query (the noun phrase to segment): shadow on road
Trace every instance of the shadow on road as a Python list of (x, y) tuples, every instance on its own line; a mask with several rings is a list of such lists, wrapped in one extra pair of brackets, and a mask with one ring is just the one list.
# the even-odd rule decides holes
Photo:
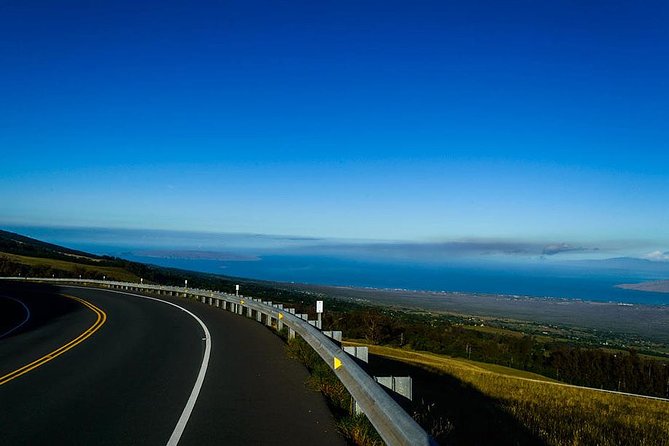
[(82, 305), (75, 301), (58, 296), (61, 291), (59, 287), (48, 284), (11, 282), (2, 281), (0, 286), (0, 311), (0, 334), (5, 333), (20, 324), (26, 317), (26, 310), (17, 300), (23, 303), (30, 312), (30, 318), (18, 329), (13, 331), (0, 339), (5, 339), (22, 334), (43, 326), (65, 315), (82, 309)]

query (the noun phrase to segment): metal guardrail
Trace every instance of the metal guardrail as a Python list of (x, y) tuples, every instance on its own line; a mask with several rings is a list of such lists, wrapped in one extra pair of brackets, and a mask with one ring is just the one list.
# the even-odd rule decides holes
[(241, 314), (243, 309), (251, 310), (277, 321), (277, 325), (283, 324), (301, 336), (319, 355), (330, 367), (349, 392), (385, 442), (389, 445), (433, 445), (437, 444), (413, 418), (396, 402), (347, 354), (335, 343), (314, 326), (284, 309), (247, 296), (241, 296), (210, 290), (110, 281), (78, 279), (0, 277), (0, 280), (19, 280), (62, 283), (74, 283), (82, 285), (94, 285), (106, 288), (128, 291), (146, 291), (175, 296), (192, 297), (200, 298), (211, 305), (229, 305)]

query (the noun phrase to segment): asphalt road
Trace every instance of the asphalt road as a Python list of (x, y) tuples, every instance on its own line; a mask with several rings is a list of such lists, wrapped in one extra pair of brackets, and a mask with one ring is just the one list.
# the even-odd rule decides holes
[[(204, 330), (192, 315), (162, 302), (110, 291), (26, 284), (0, 284), (0, 378), (64, 346), (70, 349), (27, 372), (0, 385), (0, 443), (10, 445), (66, 444), (71, 445), (121, 444), (165, 445), (173, 434), (203, 366), (206, 343)], [(307, 373), (301, 364), (286, 358), (282, 341), (265, 327), (252, 320), (192, 301), (161, 297), (190, 311), (204, 323), (210, 334), (211, 352), (201, 388), (179, 441), (178, 445), (246, 445), (297, 444), (344, 445), (345, 441), (336, 431), (333, 419), (321, 395), (304, 387)], [(82, 299), (98, 308), (99, 312), (63, 294)]]

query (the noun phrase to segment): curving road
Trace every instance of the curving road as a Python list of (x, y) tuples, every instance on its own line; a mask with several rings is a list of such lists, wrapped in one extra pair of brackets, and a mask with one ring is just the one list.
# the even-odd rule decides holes
[(195, 302), (163, 297), (159, 300), (112, 291), (30, 284), (1, 284), (0, 289), (0, 376), (0, 423), (3, 444), (18, 445), (51, 444), (95, 444), (200, 445), (301, 444), (344, 445), (345, 441), (336, 431), (333, 418), (320, 394), (308, 390), (304, 384), (307, 374), (303, 367), (285, 356), (282, 341), (263, 326), (251, 320)]

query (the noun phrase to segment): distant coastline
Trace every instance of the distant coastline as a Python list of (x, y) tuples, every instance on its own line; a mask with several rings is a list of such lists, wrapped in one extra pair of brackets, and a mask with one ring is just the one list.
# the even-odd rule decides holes
[(630, 290), (652, 292), (665, 293), (669, 293), (669, 280), (660, 280), (656, 281), (650, 281), (638, 283), (630, 284), (621, 284), (616, 286), (619, 288)]
[(154, 249), (152, 250), (139, 250), (126, 253), (133, 256), (153, 258), (184, 260), (204, 260), (227, 261), (259, 261), (260, 257), (249, 255), (242, 255), (233, 253), (213, 251), (191, 250), (172, 250)]
[(493, 318), (533, 321), (540, 323), (590, 328), (605, 333), (616, 331), (627, 333), (664, 343), (669, 343), (669, 305), (632, 304), (617, 302), (600, 302), (576, 299), (532, 297), (528, 296), (454, 292), (440, 292), (382, 289), (355, 287), (293, 284), (292, 287), (348, 300), (386, 305), (391, 307)]

